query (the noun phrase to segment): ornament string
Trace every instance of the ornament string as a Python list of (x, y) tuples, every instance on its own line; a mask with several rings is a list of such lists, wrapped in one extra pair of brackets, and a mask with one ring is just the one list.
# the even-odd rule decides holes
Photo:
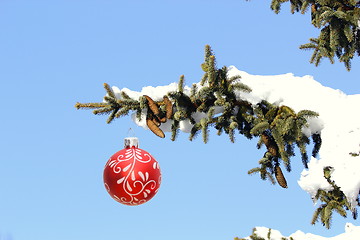
[(135, 131), (130, 127), (128, 130), (127, 135), (127, 137), (136, 137)]

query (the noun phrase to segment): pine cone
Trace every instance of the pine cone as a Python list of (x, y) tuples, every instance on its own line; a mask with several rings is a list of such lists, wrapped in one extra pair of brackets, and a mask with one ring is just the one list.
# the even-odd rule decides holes
[(160, 112), (158, 107), (156, 103), (155, 102), (152, 98), (146, 95), (143, 96), (147, 99), (148, 105), (150, 109), (155, 115), (159, 115)]
[(156, 117), (154, 117), (154, 120), (156, 124), (159, 125), (156, 122), (158, 122), (165, 123), (167, 120), (163, 113), (160, 110), (156, 102), (150, 97), (146, 95), (143, 96), (146, 98), (148, 105), (148, 106), (151, 111)]
[(275, 142), (267, 133), (263, 132), (261, 135), (261, 138), (267, 148), (268, 151), (272, 156), (277, 157), (278, 155), (278, 148)]
[(279, 185), (284, 188), (288, 188), (287, 183), (287, 182), (280, 167), (281, 166), (276, 165), (275, 168), (275, 176)]
[(153, 133), (161, 138), (164, 138), (165, 136), (164, 132), (155, 124), (157, 123), (154, 123), (153, 119), (149, 118), (147, 118), (146, 121), (147, 125), (149, 128)]

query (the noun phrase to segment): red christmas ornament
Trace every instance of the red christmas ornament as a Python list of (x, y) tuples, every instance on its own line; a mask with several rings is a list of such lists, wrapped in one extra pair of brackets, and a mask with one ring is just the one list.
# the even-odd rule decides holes
[(121, 203), (127, 205), (140, 205), (150, 200), (157, 192), (161, 183), (161, 174), (158, 162), (146, 151), (138, 148), (138, 139), (133, 137), (131, 138), (125, 138), (125, 148), (112, 155), (106, 164), (104, 170), (103, 178), (105, 187), (112, 198)]

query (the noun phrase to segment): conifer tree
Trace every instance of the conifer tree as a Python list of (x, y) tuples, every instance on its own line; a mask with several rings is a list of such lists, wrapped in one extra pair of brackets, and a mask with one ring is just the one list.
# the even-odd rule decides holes
[(290, 9), (291, 13), (300, 12), (302, 15), (309, 11), (311, 12), (311, 24), (320, 30), (319, 36), (310, 38), (310, 42), (300, 46), (300, 49), (309, 50), (313, 50), (313, 53), (309, 61), (317, 66), (318, 66), (323, 58), (328, 58), (332, 64), (336, 56), (340, 62), (343, 62), (348, 71), (351, 69), (351, 61), (355, 55), (360, 56), (360, 1), (356, 0), (271, 0), (271, 9), (276, 13), (280, 12), (282, 4), (286, 2), (290, 2)]
[[(205, 61), (201, 66), (204, 73), (199, 84), (193, 84), (189, 95), (184, 92), (184, 75), (180, 76), (177, 91), (168, 92), (161, 101), (154, 101), (150, 96), (144, 95), (136, 99), (131, 98), (123, 90), (119, 95), (114, 93), (113, 89), (108, 84), (104, 83), (106, 94), (102, 103), (78, 103), (74, 106), (78, 109), (93, 109), (94, 115), (108, 115), (107, 123), (111, 123), (117, 118), (127, 115), (130, 111), (134, 111), (139, 121), (145, 116), (148, 128), (158, 137), (165, 138), (165, 134), (161, 128), (161, 124), (170, 121), (171, 125), (171, 140), (175, 141), (178, 134), (181, 121), (189, 121), (192, 125), (188, 140), (192, 140), (200, 133), (205, 144), (209, 138), (209, 127), (216, 128), (218, 136), (224, 133), (228, 135), (231, 142), (235, 142), (236, 133), (244, 136), (249, 139), (258, 138), (257, 148), (265, 147), (264, 157), (259, 160), (259, 166), (249, 170), (248, 174), (258, 174), (262, 180), (270, 180), (272, 184), (278, 183), (282, 188), (287, 188), (288, 184), (283, 174), (282, 167), (287, 171), (291, 171), (291, 159), (295, 154), (295, 147), (299, 149), (303, 165), (307, 169), (308, 157), (306, 146), (313, 142), (312, 154), (315, 158), (321, 146), (321, 134), (315, 133), (309, 138), (301, 130), (307, 126), (309, 118), (317, 117), (318, 113), (308, 110), (303, 110), (296, 112), (288, 106), (275, 104), (264, 100), (256, 104), (252, 104), (240, 97), (243, 92), (251, 92), (250, 88), (239, 81), (241, 76), (228, 77), (228, 67), (217, 68), (216, 63), (216, 58), (208, 44), (205, 48)], [(326, 167), (323, 174), (334, 189), (330, 191), (319, 190), (314, 200), (324, 202), (313, 214), (312, 224), (319, 220), (325, 227), (330, 228), (331, 218), (334, 211), (345, 217), (347, 209), (351, 211), (356, 219), (356, 209), (350, 205), (341, 189), (331, 180), (331, 167)], [(204, 117), (196, 121), (193, 116), (200, 112)], [(355, 156), (358, 153), (349, 153)], [(257, 239), (255, 234), (253, 239)]]

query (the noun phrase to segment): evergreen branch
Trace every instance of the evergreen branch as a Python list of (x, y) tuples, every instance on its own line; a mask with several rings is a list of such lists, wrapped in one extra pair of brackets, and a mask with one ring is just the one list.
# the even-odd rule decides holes
[(206, 118), (202, 118), (200, 121), (201, 131), (202, 129), (203, 142), (206, 143), (208, 142), (208, 132), (209, 134), (208, 126), (208, 122)]
[[(252, 91), (249, 87), (238, 81), (241, 76), (228, 77), (228, 70), (226, 66), (220, 69), (216, 68), (216, 59), (209, 45), (205, 46), (205, 60), (202, 66), (204, 74), (201, 80), (201, 85), (193, 84), (189, 95), (184, 93), (184, 75), (180, 77), (177, 90), (166, 94), (161, 101), (155, 101), (148, 95), (141, 96), (137, 99), (133, 99), (122, 90), (118, 99), (112, 89), (106, 83), (104, 86), (107, 93), (104, 97), (105, 102), (99, 103), (76, 103), (75, 108), (81, 108), (94, 109), (94, 115), (108, 114), (107, 124), (118, 118), (126, 115), (135, 110), (137, 119), (141, 120), (142, 116), (146, 116), (146, 125), (157, 137), (164, 138), (165, 134), (161, 129), (161, 124), (171, 120), (171, 140), (175, 141), (179, 131), (181, 121), (189, 121), (192, 125), (188, 140), (193, 140), (201, 130), (204, 143), (209, 142), (209, 127), (214, 127), (220, 135), (223, 131), (228, 135), (231, 142), (235, 142), (236, 131), (250, 139), (256, 136), (260, 137), (256, 147), (266, 146), (264, 156), (259, 162), (260, 167), (253, 169), (249, 173), (258, 172), (263, 180), (269, 179), (274, 185), (276, 178), (281, 186), (285, 188), (285, 181), (280, 182), (278, 166), (282, 160), (288, 172), (291, 170), (290, 157), (294, 156), (294, 144), (296, 143), (301, 152), (303, 161), (307, 163), (306, 146), (309, 142), (301, 132), (302, 127), (306, 126), (308, 118), (316, 117), (317, 113), (307, 110), (303, 110), (297, 113), (288, 106), (280, 106), (268, 102), (264, 100), (255, 105), (240, 98), (239, 93)], [(313, 135), (314, 145), (313, 154), (319, 150), (321, 143), (320, 135)], [(200, 113), (204, 113), (202, 118), (193, 119)], [(215, 109), (222, 110), (215, 115)]]
[(174, 120), (172, 124), (171, 129), (172, 133), (171, 138), (172, 141), (175, 141), (177, 137), (179, 129), (179, 121), (175, 120)]
[(196, 99), (198, 90), (197, 84), (192, 84), (192, 87), (190, 91), (190, 99), (193, 101)]
[(308, 1), (304, 1), (301, 6), (300, 10), (301, 14), (305, 14), (310, 7), (311, 5), (312, 4)]
[[(233, 82), (241, 79), (241, 76), (240, 75), (236, 75), (228, 79), (229, 84), (230, 83), (234, 83)], [(246, 84), (245, 86), (247, 87)]]
[(298, 112), (297, 115), (298, 118), (303, 117), (307, 117), (309, 118), (314, 117), (318, 117), (319, 115), (319, 114), (313, 111), (307, 110), (302, 110)]
[(332, 216), (332, 212), (333, 210), (330, 204), (326, 204), (322, 211), (321, 216), (321, 220), (324, 226), (328, 229), (330, 229), (331, 220)]
[(267, 121), (271, 123), (275, 118), (279, 109), (277, 106), (268, 106), (266, 107), (268, 110), (265, 115), (266, 116), (264, 116)]
[(332, 211), (336, 211), (339, 215), (345, 218), (347, 217), (347, 214), (345, 209), (343, 208), (342, 207), (337, 201), (333, 200), (331, 201), (330, 201), (328, 205), (329, 205), (329, 209), (330, 207)]
[(257, 173), (261, 171), (261, 168), (259, 167), (255, 167), (257, 168), (253, 168), (248, 171), (248, 174), (251, 175)]
[(259, 173), (262, 180), (270, 180), (271, 183), (274, 184), (276, 183), (274, 176), (273, 178), (274, 170), (274, 164), (276, 164), (277, 160), (272, 157), (271, 155), (267, 154), (265, 154), (263, 158), (259, 160), (259, 163), (260, 167), (257, 167), (249, 170), (248, 173), (250, 175), (255, 173)]
[(287, 142), (286, 145), (285, 149), (287, 156), (291, 157), (294, 156), (295, 156), (294, 150), (294, 146), (292, 142)]
[(314, 143), (314, 146), (312, 151), (312, 155), (313, 157), (317, 157), (319, 151), (321, 146), (322, 141), (321, 138), (320, 134), (314, 133), (316, 134), (312, 134), (312, 139)]
[(323, 209), (323, 206), (321, 206), (317, 208), (313, 214), (313, 216), (311, 222), (312, 225), (316, 225), (315, 224), (318, 220)]
[(267, 238), (269, 240), (271, 240), (271, 228), (268, 229)]
[(99, 108), (94, 110), (93, 113), (93, 114), (97, 115), (110, 114), (111, 111), (113, 111), (113, 108), (109, 106), (107, 107)]
[(290, 135), (295, 133), (295, 134), (297, 133), (296, 128), (297, 128), (296, 123), (296, 121), (294, 116), (290, 116), (285, 119), (283, 126), (281, 130), (281, 135)]
[(178, 91), (179, 93), (183, 93), (184, 89), (184, 75), (181, 75), (178, 83)]
[(251, 134), (254, 135), (258, 135), (263, 132), (267, 130), (270, 126), (268, 122), (266, 121), (262, 121), (264, 122), (261, 122), (255, 125), (250, 131)]
[(283, 161), (286, 167), (287, 171), (291, 172), (290, 160), (285, 150), (285, 142), (283, 137), (280, 132), (280, 127), (276, 128), (273, 128), (272, 131), (272, 135), (276, 144), (278, 148), (278, 153)]
[(106, 122), (108, 123), (106, 124), (110, 124), (115, 118), (116, 114), (119, 109), (113, 109), (113, 110), (110, 114)]
[(123, 91), (121, 91), (121, 96), (123, 99), (127, 99), (130, 100), (131, 99), (127, 93)]
[(116, 98), (115, 94), (110, 86), (106, 83), (103, 84), (103, 85), (109, 97), (116, 99)]
[(111, 106), (116, 107), (121, 107), (121, 102), (119, 102), (121, 101), (117, 102), (117, 99), (109, 96), (104, 96), (104, 100), (110, 104)]
[(272, 6), (270, 6), (273, 11), (277, 14), (280, 12), (281, 8), (281, 4), (290, 0), (272, 0), (271, 5)]
[[(300, 46), (300, 49), (308, 50), (312, 49), (313, 53), (309, 62), (318, 66), (323, 58), (328, 58), (333, 64), (335, 55), (341, 63), (342, 61), (349, 72), (351, 68), (351, 62), (355, 55), (355, 54), (360, 55), (360, 37), (359, 30), (360, 8), (359, 1), (349, 1), (297, 0), (290, 0), (290, 11), (293, 13), (298, 12), (305, 14), (311, 7), (311, 24), (315, 27), (321, 29), (319, 36), (315, 38), (310, 38), (310, 44), (305, 44)], [(280, 11), (281, 5), (289, 0), (272, 0), (270, 7), (277, 15)], [(312, 42), (313, 39), (318, 39), (317, 43)]]
[(136, 117), (138, 121), (141, 121), (142, 119), (142, 115), (143, 113), (141, 108), (137, 108), (139, 109), (136, 109)]
[(201, 124), (199, 123), (195, 123), (197, 124), (194, 124), (190, 132), (189, 139), (191, 141), (196, 137), (198, 133), (201, 128)]
[(80, 103), (78, 102), (75, 104), (75, 108), (80, 109), (94, 109), (107, 107), (110, 105), (107, 103)]
[(238, 124), (235, 120), (232, 120), (229, 126), (229, 133), (228, 133), (230, 141), (233, 143), (235, 142), (235, 129), (237, 129), (239, 125)]
[(308, 157), (306, 149), (306, 145), (305, 144), (306, 142), (301, 141), (297, 141), (296, 143), (299, 148), (301, 153), (301, 157), (303, 164), (305, 168), (308, 168)]
[(118, 109), (120, 110), (116, 112), (115, 117), (116, 118), (117, 118), (128, 115), (128, 114), (131, 109), (129, 108), (121, 108), (123, 109)]
[[(357, 216), (357, 212), (354, 206), (350, 206), (350, 204), (347, 200), (345, 194), (341, 190), (335, 183), (335, 182), (331, 180), (332, 167), (324, 167), (324, 176), (326, 180), (330, 183), (333, 189), (329, 191), (321, 190), (320, 188), (314, 198), (315, 201), (319, 200), (323, 202), (315, 211), (311, 223), (313, 224), (320, 219), (321, 223), (328, 229), (331, 227), (332, 215), (335, 210), (340, 216), (345, 217), (347, 216), (346, 210), (350, 210), (351, 209), (354, 220)], [(359, 206), (359, 200), (357, 200), (358, 204)]]

